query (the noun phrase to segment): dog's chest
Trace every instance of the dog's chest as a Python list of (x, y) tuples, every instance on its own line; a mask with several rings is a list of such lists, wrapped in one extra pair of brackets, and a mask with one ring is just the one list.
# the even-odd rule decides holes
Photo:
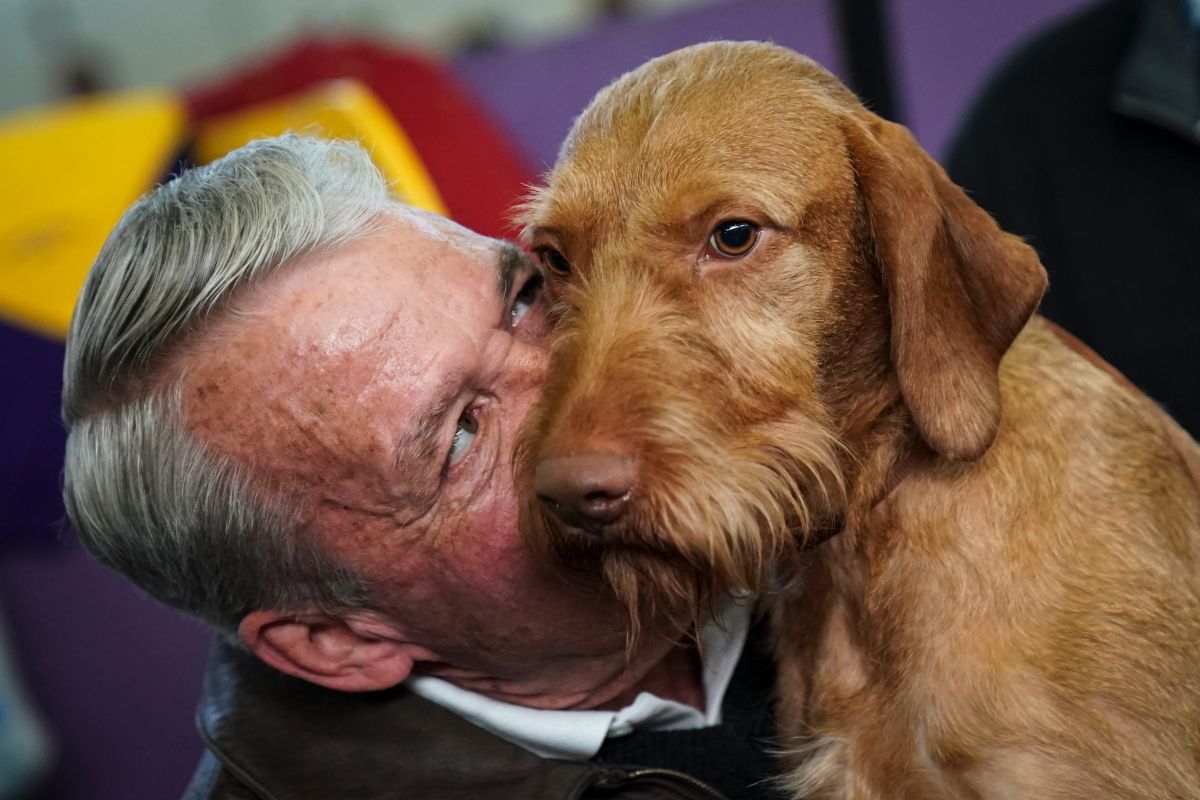
[[(863, 602), (863, 593), (842, 591), (848, 584), (870, 583), (872, 578), (835, 559), (812, 565), (791, 591), (778, 597), (772, 611), (774, 646), (780, 665), (780, 733), (788, 746), (789, 784), (799, 798), (975, 798), (994, 795), (983, 794), (970, 768), (980, 755), (963, 743), (975, 740), (978, 719), (971, 698), (978, 697), (979, 677), (970, 666), (979, 662), (959, 652), (942, 652), (927, 646), (937, 638), (897, 624), (889, 616), (920, 617), (913, 606), (879, 607)], [(1031, 698), (1039, 692), (1032, 686), (1019, 692)], [(923, 605), (929, 598), (910, 597), (912, 604)]]
[[(853, 625), (855, 612), (847, 603), (830, 601), (820, 626), (811, 630), (815, 637), (801, 640), (790, 625), (776, 625), (776, 647), (782, 664), (779, 672), (781, 704), (779, 718), (781, 740), (787, 743), (788, 787), (796, 798), (896, 798), (910, 795), (900, 789), (902, 783), (912, 789), (911, 796), (926, 798), (953, 797), (939, 788), (943, 781), (938, 771), (931, 768), (926, 743), (911, 719), (898, 720), (883, 696), (874, 675), (878, 668), (870, 662)], [(775, 620), (794, 614), (776, 607)]]

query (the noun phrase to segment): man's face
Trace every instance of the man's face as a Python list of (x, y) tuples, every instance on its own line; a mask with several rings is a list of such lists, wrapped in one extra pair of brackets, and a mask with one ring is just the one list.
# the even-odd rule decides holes
[(318, 535), (339, 558), (362, 571), (377, 588), (371, 604), (397, 622), (405, 637), (429, 651), (416, 669), (446, 676), (463, 686), (520, 701), (553, 684), (560, 696), (575, 690), (566, 674), (575, 668), (581, 693), (623, 668), (623, 616), (599, 587), (572, 581), (540, 564), (523, 548), (518, 532), (511, 463), (515, 432), (540, 392), (545, 364), (546, 322), (533, 271), (521, 257), (501, 258), (501, 247), (438, 218), (412, 213), (388, 220), (379, 234), (297, 262), (238, 300), (237, 307), (184, 359), (186, 408), (190, 426), (203, 441), (300, 494)]

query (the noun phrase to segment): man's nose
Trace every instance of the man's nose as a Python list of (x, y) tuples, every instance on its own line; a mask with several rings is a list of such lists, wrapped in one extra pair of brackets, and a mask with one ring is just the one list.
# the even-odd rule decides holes
[(542, 458), (535, 467), (534, 488), (536, 494), (565, 524), (599, 534), (605, 526), (617, 521), (625, 512), (636, 478), (636, 467), (631, 455), (601, 452)]

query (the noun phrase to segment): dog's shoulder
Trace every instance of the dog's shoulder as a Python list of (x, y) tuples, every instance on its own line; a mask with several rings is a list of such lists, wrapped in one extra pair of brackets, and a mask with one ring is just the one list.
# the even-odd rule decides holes
[(1027, 445), (1038, 443), (1051, 446), (1080, 466), (1082, 461), (1100, 465), (1122, 463), (1132, 459), (1173, 460), (1194, 486), (1200, 486), (1200, 447), (1173, 419), (1130, 381), (1080, 341), (1048, 320), (1036, 316), (1013, 344), (1000, 366), (1004, 413), (1003, 435)]
[(960, 530), (971, 529), (973, 548), (996, 547), (996, 551), (974, 553), (978, 558), (993, 558), (1017, 540), (1051, 560), (1076, 558), (1077, 549), (1106, 549), (1114, 559), (1131, 547), (1160, 552), (1171, 551), (1189, 562), (1200, 557), (1200, 448), (1169, 416), (1108, 365), (1044, 319), (1034, 318), (1018, 337), (1001, 364), (1002, 417), (997, 436), (988, 451), (975, 462), (939, 460), (913, 474), (881, 509), (894, 516), (894, 522), (933, 549), (960, 548)]

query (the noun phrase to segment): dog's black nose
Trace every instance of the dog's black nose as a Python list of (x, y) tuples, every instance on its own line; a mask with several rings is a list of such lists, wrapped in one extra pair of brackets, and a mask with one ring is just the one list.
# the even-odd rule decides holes
[(566, 524), (598, 534), (603, 526), (613, 523), (624, 514), (636, 476), (634, 460), (631, 456), (615, 453), (585, 453), (574, 455), (542, 458), (535, 469), (534, 492)]

